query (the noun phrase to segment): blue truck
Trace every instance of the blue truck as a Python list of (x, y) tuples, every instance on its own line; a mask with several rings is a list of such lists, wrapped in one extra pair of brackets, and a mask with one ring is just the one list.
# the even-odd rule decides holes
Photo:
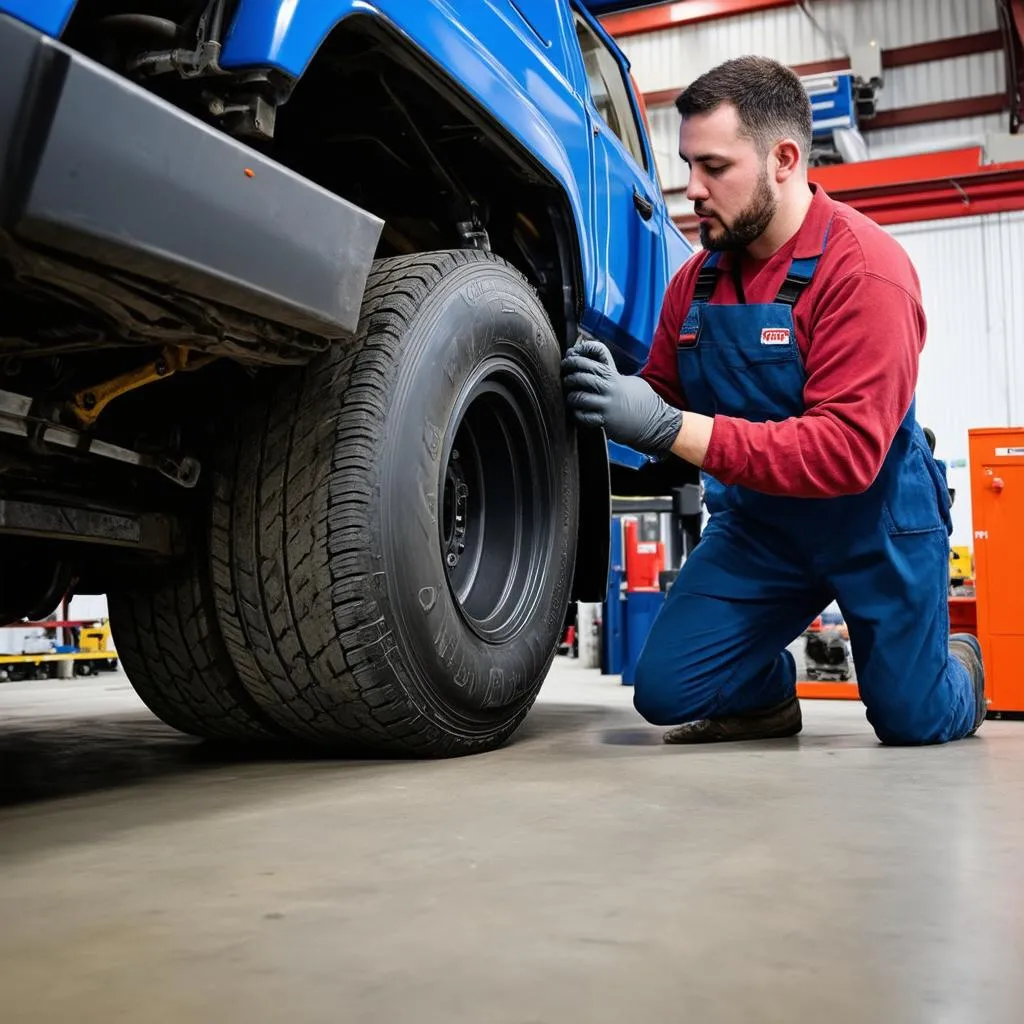
[(643, 108), (623, 57), (596, 17), (634, 4), (602, 0), (0, 0), (0, 617), (5, 623), (49, 613), (67, 593), (107, 594), (118, 657), (141, 698), (165, 722), (191, 735), (431, 756), (474, 753), (500, 746), (524, 720), (552, 661), (571, 603), (605, 596), (611, 490), (664, 494), (666, 473), (685, 483), (681, 464), (622, 468), (600, 434), (571, 428), (558, 382), (561, 353), (582, 335), (603, 340), (627, 372), (643, 364), (668, 280), (692, 251), (665, 209)]

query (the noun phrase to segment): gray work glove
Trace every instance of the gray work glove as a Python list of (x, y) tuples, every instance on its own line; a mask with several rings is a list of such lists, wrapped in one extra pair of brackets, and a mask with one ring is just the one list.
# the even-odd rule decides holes
[(581, 340), (568, 350), (562, 362), (562, 374), (567, 404), (578, 424), (590, 427), (603, 427), (609, 438), (645, 454), (661, 458), (668, 455), (681, 427), (683, 412), (667, 404), (642, 377), (619, 374), (609, 348), (595, 340)]

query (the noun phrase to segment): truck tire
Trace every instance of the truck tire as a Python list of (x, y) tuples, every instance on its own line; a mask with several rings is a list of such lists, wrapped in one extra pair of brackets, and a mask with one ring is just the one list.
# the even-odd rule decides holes
[(109, 592), (107, 596), (113, 642), (122, 666), (138, 696), (157, 717), (175, 729), (201, 738), (252, 741), (268, 740), (281, 733), (265, 717), (241, 683), (219, 633), (210, 585), (208, 560), (200, 554), (204, 546), (196, 545), (185, 560), (151, 577), (146, 584)]
[(369, 279), (357, 338), (281, 381), (239, 430), (236, 455), (215, 483), (213, 546), (215, 591), (222, 632), (243, 683), (264, 712), (295, 737), (321, 744), (423, 756), (446, 756), (490, 750), (507, 740), (528, 713), (555, 653), (569, 599), (577, 533), (578, 479), (575, 439), (565, 415), (560, 385), (560, 346), (537, 296), (521, 275), (492, 253), (462, 250), (379, 260)]

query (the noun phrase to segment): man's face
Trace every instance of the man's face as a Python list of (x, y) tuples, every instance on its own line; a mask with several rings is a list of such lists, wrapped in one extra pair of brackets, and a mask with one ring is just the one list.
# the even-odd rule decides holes
[(694, 211), (700, 219), (700, 237), (705, 248), (716, 250), (740, 250), (756, 240), (767, 228), (778, 207), (778, 200), (768, 170), (768, 159), (760, 156), (753, 140), (740, 135), (738, 115), (733, 104), (723, 103), (710, 113), (683, 118), (680, 131), (680, 154), (690, 167), (690, 181), (686, 195), (694, 204)]

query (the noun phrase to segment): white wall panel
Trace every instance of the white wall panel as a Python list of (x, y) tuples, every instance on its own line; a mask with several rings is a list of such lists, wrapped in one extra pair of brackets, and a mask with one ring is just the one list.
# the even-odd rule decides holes
[(1024, 291), (1020, 288), (1024, 276), (1024, 213), (1016, 212), (989, 219), (990, 247), (997, 270), (989, 275), (989, 302), (993, 330), (1002, 340), (1004, 349), (1008, 423), (1015, 425), (1024, 424)]
[[(888, 227), (909, 254), (919, 274), (928, 325), (927, 341), (921, 360), (918, 393), (918, 418), (936, 432), (936, 454), (950, 462), (967, 461), (969, 428), (1020, 425), (1024, 418), (1024, 291), (1018, 286), (1024, 269), (1024, 214), (1014, 213)], [(950, 485), (956, 489), (953, 543), (973, 546), (970, 501), (969, 469), (966, 465), (949, 469)]]
[(109, 618), (109, 614), (107, 600), (105, 595), (74, 595), (69, 603), (69, 620), (75, 620), (98, 621)]
[(989, 31), (998, 27), (995, 3), (991, 0), (809, 0), (806, 6), (815, 20), (826, 30), (849, 44), (854, 41), (877, 40), (884, 49), (921, 42)]
[(674, 106), (652, 108), (648, 113), (650, 125), (650, 136), (663, 188), (684, 187), (688, 181), (688, 169), (679, 156), (679, 135), (680, 117)]
[(632, 63), (634, 76), (644, 92), (679, 87), (722, 61), (747, 53), (757, 53), (771, 56), (787, 64), (799, 63), (846, 55), (838, 42), (830, 47), (810, 20), (796, 6), (763, 13), (750, 14), (653, 33), (627, 37), (618, 42)]
[(877, 94), (879, 110), (911, 106), (926, 103), (1002, 93), (1005, 89), (1004, 57), (1001, 50), (885, 70), (885, 85)]

